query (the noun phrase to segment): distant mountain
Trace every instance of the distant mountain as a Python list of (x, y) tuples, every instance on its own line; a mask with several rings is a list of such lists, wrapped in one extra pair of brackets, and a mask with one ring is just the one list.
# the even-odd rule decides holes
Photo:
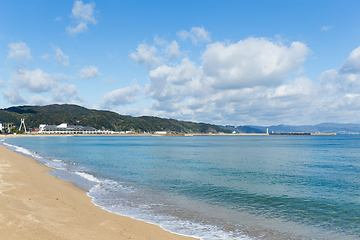
[(237, 133), (266, 133), (266, 129), (264, 130), (260, 129), (256, 127), (244, 126), (240, 126), (234, 127), (236, 126), (230, 126), (228, 125), (223, 127), (230, 130), (233, 132), (235, 131)]
[(125, 115), (121, 115), (114, 112), (108, 111), (89, 109), (80, 106), (64, 104), (62, 105), (55, 104), (44, 106), (24, 106), (12, 107), (4, 109), (0, 109), (0, 123), (13, 123), (17, 128), (20, 124), (20, 119), (25, 117), (25, 123), (27, 127), (33, 129), (38, 128), (40, 124), (57, 125), (65, 122), (71, 125), (91, 126), (100, 129), (106, 129), (116, 131), (123, 131), (130, 130), (151, 132), (165, 130), (169, 130), (174, 132), (197, 133), (205, 133), (209, 132), (213, 133), (220, 132), (231, 133), (229, 132), (244, 133), (265, 133), (268, 127), (269, 133), (314, 133), (318, 132), (325, 133), (350, 134), (360, 134), (360, 124), (349, 124), (325, 123), (314, 125), (303, 125), (299, 126), (289, 125), (263, 126), (220, 126), (204, 123), (200, 123), (155, 117), (148, 116), (136, 117)]
[(330, 123), (321, 123), (323, 124), (311, 125), (303, 125), (299, 126), (287, 125), (282, 125), (263, 127), (265, 126), (249, 126), (254, 128), (259, 129), (266, 132), (267, 127), (268, 129), (270, 134), (271, 132), (278, 133), (314, 133), (318, 132), (325, 133), (350, 134), (359, 134), (360, 132), (360, 124), (352, 124)]
[(40, 124), (58, 125), (65, 122), (71, 125), (91, 126), (100, 129), (104, 128), (105, 129), (117, 131), (123, 131), (130, 130), (151, 132), (163, 130), (168, 130), (176, 132), (194, 133), (207, 132), (231, 132), (230, 130), (216, 125), (201, 123), (197, 123), (149, 116), (133, 117), (126, 115), (121, 115), (114, 112), (90, 109), (75, 105), (62, 104), (64, 105), (53, 104), (55, 105), (41, 106), (24, 106), (12, 107), (4, 109), (0, 109), (0, 122), (5, 123), (12, 123), (15, 125), (20, 126), (20, 118), (25, 118), (26, 127), (34, 129), (39, 127)]

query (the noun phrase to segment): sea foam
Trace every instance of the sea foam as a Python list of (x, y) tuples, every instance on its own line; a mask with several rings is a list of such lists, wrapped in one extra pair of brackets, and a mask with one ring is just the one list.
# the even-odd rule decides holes
[(90, 174), (83, 172), (73, 172), (76, 174), (82, 177), (87, 180), (92, 182), (101, 183), (101, 181), (97, 178)]

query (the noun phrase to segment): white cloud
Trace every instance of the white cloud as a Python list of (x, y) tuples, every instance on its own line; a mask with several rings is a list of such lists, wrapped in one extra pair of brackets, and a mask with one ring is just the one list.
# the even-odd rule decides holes
[(307, 56), (310, 52), (309, 48), (304, 44), (299, 42), (293, 42), (290, 47), (285, 46), (279, 43), (275, 43), (264, 38), (249, 38), (234, 44), (226, 44), (218, 42), (208, 45), (206, 50), (202, 56), (203, 60), (202, 65), (204, 72), (204, 77), (208, 78), (216, 88), (237, 88), (257, 86), (275, 86), (279, 84), (291, 73), (295, 71), (301, 71), (301, 64), (305, 61)]
[(69, 57), (63, 53), (59, 47), (52, 45), (54, 50), (56, 53), (55, 59), (59, 62), (64, 66), (69, 66), (70, 62), (69, 61)]
[(295, 98), (299, 96), (306, 96), (307, 98), (310, 96), (315, 96), (318, 91), (319, 91), (318, 87), (312, 80), (305, 77), (299, 77), (290, 82), (286, 83), (283, 84), (277, 87), (274, 91), (269, 97), (274, 99), (275, 98), (283, 99), (288, 97)]
[(51, 98), (46, 99), (41, 95), (37, 94), (30, 97), (30, 99), (29, 103), (32, 105), (45, 105), (57, 103), (60, 104), (67, 103), (79, 104), (83, 104), (84, 100), (83, 99), (80, 95), (75, 85), (60, 84), (53, 88)]
[(190, 95), (199, 90), (198, 87), (202, 84), (198, 82), (199, 77), (197, 76), (201, 74), (201, 69), (198, 68), (195, 63), (190, 61), (190, 60), (186, 58), (182, 60), (180, 65), (172, 67), (166, 65), (162, 65), (155, 69), (150, 71), (150, 83), (146, 87), (145, 91), (148, 95), (157, 100), (164, 101), (181, 101), (188, 95)]
[(176, 33), (180, 37), (180, 39), (184, 41), (190, 38), (193, 44), (195, 45), (199, 42), (211, 42), (211, 40), (210, 33), (203, 28), (205, 27), (192, 27), (190, 31), (188, 33), (186, 30), (182, 30)]
[(359, 89), (359, 85), (357, 80), (359, 76), (355, 74), (343, 74), (339, 73), (339, 69), (333, 69), (325, 71), (318, 77), (322, 85), (322, 89), (325, 94), (330, 95), (335, 95), (341, 93), (341, 94), (352, 90), (357, 90)]
[(177, 42), (175, 41), (173, 41), (169, 44), (168, 44), (165, 50), (168, 55), (170, 59), (171, 60), (172, 60), (180, 55), (179, 46)]
[(38, 95), (34, 95), (30, 97), (30, 102), (29, 100), (30, 105), (37, 105), (41, 106), (50, 104), (52, 103), (43, 97), (44, 96)]
[[(324, 71), (319, 77), (319, 83), (312, 83), (312, 85), (306, 83), (301, 83), (302, 90), (300, 91), (309, 94), (297, 102), (298, 105), (293, 108), (304, 109), (301, 111), (311, 116), (319, 122), (357, 122), (360, 116), (360, 70), (359, 66), (360, 58), (359, 56), (360, 48), (357, 48), (352, 51), (346, 61), (337, 69), (332, 69)], [(296, 96), (295, 94), (291, 94), (291, 96)]]
[(131, 59), (135, 61), (138, 65), (145, 64), (147, 70), (157, 67), (165, 62), (174, 60), (175, 58), (179, 57), (181, 53), (179, 49), (179, 44), (175, 41), (169, 42), (162, 38), (155, 36), (154, 39), (154, 44), (156, 45), (151, 45), (146, 43), (142, 43), (137, 46), (136, 52), (131, 52), (129, 55)]
[(155, 55), (157, 55), (157, 48), (154, 46), (149, 45), (145, 43), (142, 43), (138, 45), (136, 53), (130, 53), (130, 55), (129, 56), (139, 65), (144, 63), (148, 69), (149, 69), (154, 66), (157, 66), (163, 62), (163, 58)]
[(310, 51), (304, 43), (294, 42), (287, 46), (262, 38), (249, 38), (234, 44), (216, 43), (208, 45), (202, 56), (202, 62), (200, 66), (185, 57), (179, 65), (168, 64), (159, 66), (149, 72), (149, 83), (144, 90), (147, 96), (153, 99), (152, 109), (143, 111), (152, 111), (156, 115), (196, 121), (204, 121), (223, 124), (227, 121), (232, 124), (243, 122), (252, 124), (270, 122), (276, 120), (286, 121), (292, 118), (299, 121), (303, 116), (302, 111), (313, 112), (314, 105), (319, 104), (316, 100), (320, 94), (320, 85), (305, 77), (299, 77), (291, 81), (289, 77), (295, 73), (301, 73), (302, 65)]
[(57, 17), (53, 20), (56, 21), (61, 21), (63, 19), (61, 17)]
[[(311, 53), (306, 44), (297, 41), (287, 44), (283, 44), (281, 39), (277, 41), (265, 38), (256, 38), (250, 37), (235, 43), (216, 42), (207, 45), (201, 56), (201, 63), (196, 63), (184, 57), (180, 63), (176, 61), (168, 61), (180, 56), (179, 46), (176, 41), (167, 41), (161, 38), (155, 37), (154, 42), (155, 46), (140, 43), (136, 52), (129, 55), (137, 63), (147, 65), (149, 72), (149, 81), (144, 90), (145, 96), (152, 100), (152, 106), (148, 109), (127, 109), (133, 114), (141, 115), (148, 114), (179, 119), (224, 124), (242, 125), (247, 124), (261, 125), (274, 124), (311, 124), (325, 122), (358, 122), (360, 115), (360, 47), (353, 50), (343, 64), (339, 68), (326, 70), (315, 80), (299, 74), (303, 72), (303, 64)], [(106, 95), (103, 100), (101, 106), (112, 107), (117, 106), (116, 102), (120, 104), (132, 103), (125, 98), (127, 90), (123, 89), (116, 90)], [(181, 31), (177, 33), (182, 40), (191, 39), (194, 44), (211, 41), (210, 34), (202, 28), (201, 31)], [(324, 31), (328, 30), (333, 26), (328, 26)], [(120, 96), (118, 100), (114, 100), (116, 96)]]
[(312, 108), (312, 113), (307, 113), (306, 108), (302, 111), (312, 116), (317, 119), (317, 122), (358, 122), (360, 115), (360, 67), (360, 47), (353, 50), (345, 62), (338, 68), (324, 71), (318, 78), (319, 80), (319, 84), (315, 86), (311, 86), (308, 90), (303, 90), (304, 92), (308, 92), (317, 88), (317, 95), (313, 91), (312, 94), (315, 95), (315, 99), (312, 95), (307, 96), (313, 101), (309, 103), (304, 99), (298, 103), (300, 109), (307, 102)]
[(141, 89), (138, 84), (135, 83), (131, 86), (129, 86), (124, 88), (120, 88), (113, 91), (105, 94), (100, 104), (101, 109), (102, 108), (107, 108), (107, 109), (121, 105), (124, 105), (133, 103), (137, 101), (137, 94)]
[[(206, 94), (196, 96), (188, 95), (181, 101), (172, 101), (172, 99), (165, 101), (161, 99), (153, 101), (153, 109), (158, 111), (161, 116), (198, 121), (202, 121), (214, 123), (239, 125), (244, 124), (277, 124), (289, 121), (303, 123), (302, 121), (311, 119), (316, 121), (317, 116), (315, 115), (314, 106), (318, 105), (317, 99), (319, 95), (318, 86), (311, 80), (305, 78), (301, 78), (281, 85), (275, 88), (271, 87), (260, 86), (249, 88), (234, 89), (214, 91), (205, 91)], [(312, 90), (307, 92), (308, 88)], [(304, 83), (308, 85), (301, 85)]]
[(93, 2), (86, 4), (84, 4), (81, 0), (79, 1), (75, 1), (72, 11), (72, 17), (79, 19), (85, 22), (89, 22), (95, 24), (97, 23), (97, 21), (94, 16), (94, 11), (95, 3)]
[(93, 66), (88, 66), (90, 67), (85, 66), (81, 71), (80, 75), (81, 79), (95, 78), (96, 77), (100, 75), (100, 74), (97, 67)]
[(357, 48), (351, 52), (349, 56), (345, 62), (340, 68), (340, 72), (343, 73), (360, 73), (360, 47)]
[(323, 72), (319, 77), (322, 87), (324, 94), (329, 95), (342, 95), (346, 93), (358, 93), (360, 90), (360, 46), (350, 53), (347, 59), (341, 66), (339, 69), (331, 69)]
[(160, 38), (157, 36), (154, 37), (154, 42), (156, 45), (163, 46), (168, 44), (168, 43), (164, 38)]
[(10, 88), (7, 92), (2, 91), (2, 93), (4, 97), (9, 103), (14, 104), (23, 104), (27, 103), (27, 101), (25, 97), (21, 95), (21, 94), (18, 89), (14, 88)]
[(323, 72), (319, 77), (322, 92), (321, 103), (320, 107), (318, 109), (318, 113), (322, 118), (331, 119), (335, 122), (357, 122), (360, 116), (360, 99), (359, 95), (360, 89), (360, 74), (359, 63), (360, 59), (359, 56), (360, 46), (350, 53), (346, 61), (337, 69), (331, 69)]
[(327, 25), (329, 26), (323, 26), (321, 29), (321, 31), (327, 31), (331, 29), (332, 28), (334, 27), (331, 25)]
[(80, 95), (75, 85), (73, 85), (61, 84), (63, 85), (59, 85), (52, 91), (52, 95), (51, 102), (60, 103), (74, 103), (83, 102), (83, 98)]
[(51, 57), (47, 52), (46, 54), (42, 55), (41, 58), (46, 61), (49, 61)]
[(19, 62), (25, 62), (32, 61), (33, 59), (31, 55), (30, 49), (26, 44), (26, 43), (19, 41), (21, 42), (15, 43), (11, 43), (8, 45), (9, 47), (8, 59), (13, 59)]
[(37, 69), (33, 71), (25, 69), (18, 69), (15, 74), (13, 74), (10, 81), (17, 84), (20, 88), (24, 88), (27, 89), (32, 92), (44, 92), (48, 91), (54, 87), (56, 83), (57, 78), (58, 77), (53, 75), (46, 73), (39, 69)]
[(77, 27), (67, 27), (67, 29), (70, 33), (75, 35), (75, 34), (83, 32), (87, 30), (88, 30), (87, 24), (83, 22), (79, 22), (76, 26)]
[(5, 82), (0, 78), (0, 88), (3, 88), (5, 86)]
[(88, 30), (88, 25), (89, 23), (93, 24), (97, 24), (97, 20), (95, 19), (94, 12), (95, 3), (93, 2), (86, 4), (84, 4), (81, 0), (79, 1), (75, 1), (72, 11), (71, 17), (75, 19), (75, 26), (68, 26), (67, 29), (71, 34), (75, 34), (83, 32), (87, 30)]

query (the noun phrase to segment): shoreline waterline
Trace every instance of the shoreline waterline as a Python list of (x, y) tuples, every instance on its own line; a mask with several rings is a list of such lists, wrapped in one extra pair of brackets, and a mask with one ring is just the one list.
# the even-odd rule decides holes
[[(39, 164), (44, 166), (50, 170), (45, 173), (53, 176), (62, 181), (73, 183), (75, 187), (85, 191), (86, 195), (90, 198), (93, 205), (100, 208), (110, 214), (115, 214), (121, 217), (131, 218), (132, 220), (137, 221), (154, 226), (159, 227), (168, 233), (178, 236), (185, 237), (184, 239), (228, 239), (227, 233), (222, 232), (220, 229), (213, 229), (214, 227), (209, 225), (209, 226), (200, 225), (190, 222), (182, 222), (180, 229), (187, 226), (191, 231), (182, 232), (178, 227), (172, 227), (179, 224), (178, 220), (170, 218), (166, 221), (155, 221), (152, 219), (143, 218), (141, 214), (139, 215), (129, 214), (125, 212), (119, 212), (119, 209), (111, 208), (105, 206), (97, 201), (95, 196), (91, 194), (91, 190), (100, 186), (100, 188), (104, 188), (105, 184), (101, 183), (99, 186), (100, 181), (95, 178), (91, 175), (85, 172), (74, 172), (62, 171), (61, 167), (48, 165), (48, 162), (41, 156), (21, 147), (2, 142), (2, 147), (6, 147), (11, 151), (15, 153), (34, 160)], [(217, 233), (208, 235), (207, 233), (201, 237), (196, 234), (197, 230), (193, 233), (191, 229), (196, 228), (200, 229), (205, 227), (209, 228), (210, 232), (214, 231)], [(230, 239), (236, 239), (251, 240), (252, 238), (241, 233), (238, 236)], [(42, 137), (76, 137), (76, 135), (46, 135)], [(22, 135), (10, 135), (9, 138), (20, 138)], [(63, 161), (53, 159), (52, 161), (59, 163)], [(79, 178), (73, 177), (77, 175), (81, 176)], [(159, 216), (161, 220), (165, 216)], [(155, 239), (163, 239), (159, 238), (154, 236)], [(165, 238), (169, 240), (174, 238)], [(157, 138), (157, 136), (149, 136), (153, 137)], [(112, 185), (113, 181), (109, 184)], [(154, 239), (152, 238), (145, 238), (148, 239)], [(176, 208), (174, 211), (178, 211)]]
[[(204, 236), (200, 239), (291, 239), (358, 239), (358, 238), (340, 234), (316, 227), (306, 227), (287, 220), (275, 217), (278, 213), (274, 212), (274, 217), (269, 216), (265, 213), (264, 217), (257, 214), (250, 214), (245, 211), (234, 211), (224, 208), (220, 205), (216, 207), (214, 205), (210, 205), (189, 199), (183, 196), (170, 194), (167, 192), (157, 190), (153, 188), (147, 189), (149, 186), (139, 186), (134, 188), (133, 184), (128, 184), (122, 180), (108, 181), (106, 176), (101, 177), (102, 175), (96, 174), (88, 168), (78, 168), (81, 164), (77, 166), (66, 166), (71, 168), (61, 172), (64, 165), (70, 159), (68, 158), (55, 158), (51, 157), (50, 162), (58, 169), (53, 171), (52, 175), (74, 182), (75, 184), (79, 184), (79, 180), (72, 177), (77, 174), (79, 178), (85, 178), (96, 183), (90, 187), (87, 196), (93, 197), (93, 204), (100, 206), (107, 211), (119, 214), (123, 216), (127, 216), (157, 225), (169, 231), (178, 233), (178, 231), (173, 229), (174, 225), (178, 224), (180, 220), (183, 227), (198, 228), (213, 228), (214, 226), (205, 224), (212, 219), (220, 220), (222, 215), (226, 215), (225, 222), (219, 222), (220, 226), (224, 224), (226, 231), (230, 231), (230, 235), (225, 237), (222, 232), (215, 229), (208, 231), (215, 233), (212, 237), (208, 235), (189, 234), (190, 231), (183, 235), (200, 236)], [(182, 146), (181, 149), (186, 149), (184, 143), (191, 144), (191, 145), (201, 143), (205, 146), (212, 149), (213, 143), (217, 144), (216, 140), (212, 138), (174, 138), (170, 139), (162, 138), (134, 138), (128, 139), (118, 138), (95, 138), (82, 138), (79, 135), (79, 138), (54, 138), (59, 145), (66, 143), (71, 144), (66, 146), (76, 145), (80, 142), (83, 147), (88, 143), (99, 145), (106, 145), (117, 142), (116, 146), (125, 145), (122, 147), (130, 148), (136, 145), (147, 148), (156, 153), (156, 158), (148, 158), (140, 152), (140, 156), (147, 158), (148, 163), (144, 162), (138, 166), (142, 165), (146, 166), (154, 160), (160, 165), (165, 153), (168, 152), (157, 151), (156, 145), (151, 145), (154, 143), (159, 143), (162, 149), (170, 143)], [(203, 216), (214, 213), (202, 222), (196, 223), (189, 218), (190, 222), (186, 222), (188, 218), (176, 220), (169, 219), (164, 221), (165, 214), (167, 215), (171, 213), (174, 217), (181, 213), (181, 217), (200, 214), (199, 216)], [(248, 138), (238, 138), (242, 141), (262, 142), (267, 140), (261, 137), (257, 138), (250, 137)], [(46, 138), (38, 139), (34, 142), (28, 138), (28, 143), (37, 143), (44, 144)], [(155, 218), (148, 218), (138, 211), (143, 210), (150, 213)], [(131, 161), (136, 160), (131, 156), (125, 154), (122, 158)], [(165, 204), (164, 199), (168, 199), (167, 204), (176, 207), (158, 206), (159, 203)], [(230, 217), (236, 220), (230, 226), (226, 226), (226, 221), (230, 221)], [(200, 196), (210, 194), (204, 190), (198, 189)], [(231, 230), (241, 231), (237, 235), (231, 238)], [(193, 164), (190, 162), (183, 166), (191, 168)], [(274, 137), (273, 139), (290, 139), (287, 137)], [(180, 161), (175, 158), (170, 161), (176, 164)], [(71, 159), (77, 159), (76, 154), (71, 158), (69, 163), (73, 164)], [(161, 198), (154, 198), (154, 193), (151, 191), (155, 191), (155, 195), (158, 194)], [(64, 176), (69, 172), (74, 173), (72, 176)], [(251, 204), (245, 208), (251, 209), (253, 203), (249, 202)], [(109, 193), (114, 195), (114, 199), (109, 198)], [(277, 211), (283, 212), (281, 205), (278, 206), (280, 207)], [(177, 150), (172, 148), (176, 152), (168, 156), (175, 156)], [(176, 175), (178, 171), (174, 169), (176, 171), (169, 171)], [(251, 196), (243, 195), (244, 200)], [(306, 137), (300, 138), (300, 141), (305, 139), (311, 139)], [(120, 148), (118, 152), (124, 151), (124, 148)], [(206, 164), (211, 163), (204, 159)], [(84, 151), (84, 149), (76, 149), (80, 151)], [(193, 155), (196, 163), (196, 155)], [(228, 193), (224, 192), (224, 198)], [(260, 201), (267, 200), (259, 198)], [(181, 150), (180, 154), (185, 153)], [(31, 149), (30, 145), (24, 145), (29, 147)], [(71, 147), (70, 151), (75, 149)], [(45, 154), (41, 156), (50, 156)], [(149, 177), (144, 174), (143, 177)], [(153, 182), (150, 179), (146, 181)], [(135, 200), (140, 198), (140, 201)], [(157, 220), (160, 216), (160, 221)], [(245, 225), (240, 224), (245, 222)], [(46, 143), (44, 146), (48, 146)]]
[(134, 133), (122, 134), (118, 133), (108, 134), (12, 134), (0, 135), (0, 138), (23, 137), (67, 137), (76, 136), (81, 137), (79, 136), (92, 137), (137, 137), (141, 136), (146, 137), (182, 137), (205, 136), (333, 136), (338, 135), (334, 132), (330, 133), (316, 132), (308, 132), (306, 133), (175, 133), (165, 134), (143, 133)]
[(73, 183), (65, 180), (60, 179), (48, 173), (52, 170), (51, 168), (39, 163), (35, 159), (10, 150), (7, 147), (0, 144), (0, 195), (1, 223), (0, 229), (3, 238), (10, 239), (22, 239), (33, 236), (32, 239), (141, 239), (197, 239), (172, 233), (153, 224), (112, 213), (103, 209), (92, 202), (92, 198), (88, 196), (86, 191), (77, 186)]

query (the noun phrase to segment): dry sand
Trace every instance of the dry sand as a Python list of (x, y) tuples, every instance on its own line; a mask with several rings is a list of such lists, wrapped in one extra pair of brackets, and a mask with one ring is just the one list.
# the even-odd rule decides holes
[(44, 165), (39, 164), (33, 159), (11, 151), (0, 144), (0, 239), (107, 239), (136, 239), (177, 240), (194, 239), (170, 233), (162, 229), (158, 226), (115, 214), (110, 213), (96, 206), (91, 202), (91, 198), (87, 196), (85, 191), (75, 186), (73, 183), (59, 179), (46, 173), (52, 170)]

